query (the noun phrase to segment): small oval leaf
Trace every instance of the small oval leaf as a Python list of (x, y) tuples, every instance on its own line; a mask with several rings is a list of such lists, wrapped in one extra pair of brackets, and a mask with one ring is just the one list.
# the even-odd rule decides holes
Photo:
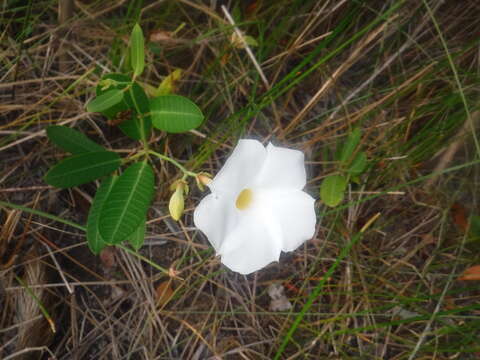
[(200, 109), (190, 99), (177, 95), (167, 95), (150, 99), (150, 109), (152, 118), (153, 126), (161, 130), (172, 133), (179, 133), (188, 131), (197, 127), (202, 123), (204, 117)]
[(180, 69), (176, 69), (171, 73), (165, 77), (159, 85), (157, 89), (154, 89), (154, 93), (153, 96), (158, 96), (167, 95), (175, 92), (176, 88), (176, 84), (180, 79), (182, 75), (182, 70)]
[(143, 33), (141, 27), (137, 24), (134, 25), (131, 35), (130, 51), (131, 63), (134, 74), (135, 77), (141, 75), (144, 69), (144, 38)]
[(94, 99), (87, 104), (87, 110), (90, 112), (101, 112), (106, 110), (114, 106), (119, 103), (123, 100), (123, 91), (117, 89), (113, 89), (107, 91)]
[(133, 164), (127, 168), (114, 184), (113, 188), (105, 201), (100, 213), (99, 220), (99, 230), (102, 237), (107, 244), (116, 244), (128, 238), (140, 225), (142, 221), (146, 218), (146, 214), (153, 197), (154, 189), (154, 174), (150, 165), (146, 161)]
[(475, 280), (479, 281), (480, 279), (480, 265), (476, 265), (466, 269), (463, 273), (458, 279), (458, 280), (462, 280), (467, 281)]
[(61, 188), (67, 188), (84, 184), (109, 174), (116, 170), (121, 165), (121, 159), (115, 152), (99, 151), (79, 154), (64, 159), (50, 169), (43, 179), (50, 185)]
[(320, 190), (320, 195), (321, 199), (327, 206), (334, 207), (336, 206), (343, 200), (345, 191), (347, 186), (347, 181), (345, 177), (341, 175), (331, 175), (324, 179), (321, 185)]
[(343, 145), (341, 150), (340, 155), (338, 160), (343, 163), (348, 163), (352, 155), (356, 149), (360, 141), (361, 137), (361, 133), (360, 129), (356, 128), (348, 135), (347, 139)]
[(46, 131), (48, 137), (54, 144), (58, 146), (64, 150), (69, 152), (73, 154), (78, 154), (88, 152), (102, 151), (106, 151), (104, 148), (90, 139), (82, 133), (66, 126), (52, 125), (47, 128)]
[(348, 169), (348, 172), (353, 175), (357, 176), (363, 173), (365, 170), (367, 166), (367, 157), (365, 153), (366, 152), (359, 152), (351, 163)]
[(88, 215), (87, 224), (87, 230), (86, 234), (87, 238), (87, 242), (90, 249), (97, 256), (101, 251), (101, 250), (107, 246), (100, 234), (98, 227), (98, 219), (100, 211), (103, 205), (105, 200), (113, 187), (114, 182), (115, 184), (116, 176), (111, 176), (103, 180), (95, 195)]

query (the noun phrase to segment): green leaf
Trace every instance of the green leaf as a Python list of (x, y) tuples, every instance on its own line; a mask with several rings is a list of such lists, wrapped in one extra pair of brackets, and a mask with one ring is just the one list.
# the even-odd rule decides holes
[(150, 165), (145, 161), (131, 165), (126, 169), (122, 175), (120, 175), (104, 203), (99, 216), (99, 230), (102, 237), (107, 244), (116, 244), (128, 238), (140, 225), (142, 221), (146, 218), (146, 214), (153, 197), (154, 189), (154, 174)]
[(356, 128), (348, 135), (348, 136), (347, 140), (345, 142), (342, 147), (338, 160), (343, 163), (348, 163), (351, 157), (358, 145), (361, 139), (361, 133), (360, 129)]
[(257, 43), (256, 39), (251, 36), (246, 36), (244, 38), (246, 43), (248, 43), (246, 44), (253, 47), (257, 47), (258, 45), (258, 41)]
[(107, 91), (94, 99), (87, 104), (87, 110), (90, 112), (102, 112), (110, 108), (119, 103), (123, 100), (123, 91), (117, 89), (113, 89)]
[(94, 197), (93, 202), (88, 215), (87, 224), (87, 229), (86, 233), (88, 245), (90, 249), (94, 254), (98, 255), (103, 248), (107, 246), (107, 245), (101, 236), (98, 227), (98, 220), (100, 212), (105, 200), (113, 187), (116, 180), (116, 176), (110, 176), (102, 181), (102, 182)]
[(134, 232), (128, 239), (128, 241), (133, 248), (138, 251), (143, 245), (145, 236), (146, 224), (146, 219), (144, 219)]
[(327, 206), (334, 207), (336, 206), (343, 200), (345, 191), (347, 186), (347, 180), (344, 176), (340, 175), (331, 175), (324, 179), (321, 185), (320, 190), (320, 198)]
[[(104, 76), (97, 86), (96, 91), (97, 96), (98, 96), (113, 88), (123, 90), (130, 86), (130, 89), (124, 91), (123, 101), (108, 109), (101, 112), (111, 120), (114, 120), (119, 113), (131, 109), (131, 117), (117, 125), (124, 134), (135, 140), (141, 140), (143, 132), (147, 138), (150, 136), (152, 127), (151, 122), (151, 117), (145, 115), (150, 113), (149, 100), (143, 89), (139, 84), (135, 83), (127, 76), (123, 74), (111, 73)], [(141, 119), (138, 113), (144, 114)], [(143, 119), (143, 128), (141, 120)]]
[(55, 125), (47, 127), (46, 132), (48, 137), (54, 144), (58, 146), (64, 150), (69, 152), (73, 154), (78, 154), (87, 152), (104, 151), (106, 150), (103, 147), (91, 140), (86, 136), (82, 133), (66, 126)]
[(172, 133), (179, 133), (188, 131), (197, 127), (202, 123), (204, 117), (200, 109), (190, 100), (184, 97), (177, 95), (167, 95), (165, 96), (157, 97), (150, 100), (150, 107), (153, 124), (154, 127), (161, 130)]
[[(131, 79), (126, 75), (118, 73), (110, 73), (103, 76), (99, 82), (96, 88), (96, 95), (99, 96), (105, 93), (110, 90), (114, 89), (123, 90), (131, 84)], [(129, 94), (124, 92), (124, 96), (122, 101), (109, 108), (100, 112), (104, 115), (109, 119), (114, 119), (117, 114), (124, 111), (131, 109), (127, 103), (126, 99)]]
[(470, 223), (469, 232), (470, 237), (470, 241), (474, 240), (476, 241), (480, 240), (480, 216), (476, 215), (471, 215), (469, 223)]
[(132, 112), (132, 118), (123, 122), (118, 125), (119, 129), (127, 136), (135, 140), (141, 140), (142, 136), (138, 122), (138, 117), (136, 113)]
[(348, 172), (353, 175), (358, 175), (362, 174), (365, 170), (368, 162), (367, 161), (367, 157), (365, 153), (366, 152), (359, 152), (351, 163), (348, 169)]
[[(118, 126), (125, 135), (135, 140), (141, 140), (141, 134), (137, 115), (133, 108), (133, 104), (131, 100), (129, 91), (126, 91), (121, 102), (108, 109), (101, 112), (104, 115), (111, 120), (115, 120), (118, 114), (131, 109), (131, 118), (121, 122)], [(131, 79), (126, 75), (118, 73), (110, 73), (103, 76), (97, 86), (96, 91), (97, 96), (98, 96), (113, 88), (122, 90), (131, 84)]]
[(144, 69), (144, 38), (142, 30), (140, 26), (137, 23), (133, 28), (131, 35), (130, 52), (130, 59), (133, 71), (135, 77), (141, 75)]
[(103, 75), (101, 79), (98, 83), (96, 89), (96, 94), (97, 96), (101, 95), (110, 90), (114, 89), (123, 90), (133, 82), (130, 77), (124, 74), (120, 73), (108, 73)]
[(159, 85), (157, 89), (154, 89), (154, 96), (161, 96), (170, 94), (174, 92), (175, 92), (176, 84), (180, 79), (182, 75), (182, 70), (180, 69), (176, 69), (171, 73), (165, 77)]
[(67, 188), (84, 184), (111, 173), (117, 169), (121, 163), (120, 157), (115, 152), (101, 151), (78, 154), (64, 159), (50, 169), (43, 179), (50, 185), (61, 188)]

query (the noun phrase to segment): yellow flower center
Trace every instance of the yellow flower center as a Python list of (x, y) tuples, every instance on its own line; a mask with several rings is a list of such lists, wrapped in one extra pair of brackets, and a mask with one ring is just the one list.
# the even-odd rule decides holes
[(251, 189), (246, 188), (241, 191), (236, 200), (236, 205), (237, 209), (242, 210), (246, 210), (244, 209), (248, 208), (252, 201), (253, 197), (253, 193)]

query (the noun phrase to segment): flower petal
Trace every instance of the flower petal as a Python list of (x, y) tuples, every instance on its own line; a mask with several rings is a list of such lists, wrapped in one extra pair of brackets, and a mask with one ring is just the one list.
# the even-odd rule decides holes
[(267, 153), (265, 160), (261, 169), (254, 182), (254, 186), (258, 187), (277, 188), (292, 188), (300, 190), (303, 189), (306, 183), (306, 172), (304, 162), (304, 155), (302, 151), (273, 146), (275, 145), (269, 143), (266, 149)]
[(241, 215), (237, 224), (233, 230), (228, 234), (220, 249), (221, 261), (223, 264), (232, 270), (244, 274), (249, 274), (264, 267), (274, 261), (278, 261), (281, 250), (281, 235), (278, 226), (269, 214), (258, 212), (260, 211), (254, 210)]
[(238, 220), (238, 213), (234, 207), (235, 201), (234, 199), (227, 196), (218, 196), (214, 194), (210, 194), (203, 198), (195, 209), (194, 214), (194, 225), (198, 228), (205, 234), (217, 253), (227, 235), (235, 226)]
[(308, 194), (299, 190), (264, 190), (258, 192), (260, 197), (259, 202), (268, 207), (272, 215), (278, 223), (282, 232), (282, 251), (292, 251), (299, 247), (304, 242), (311, 239), (315, 233), (316, 221), (316, 215), (314, 207), (315, 200)]
[(208, 186), (215, 193), (226, 193), (233, 192), (237, 193), (247, 186), (259, 171), (265, 159), (267, 153), (264, 146), (258, 140), (244, 139), (239, 141), (233, 152), (219, 172)]

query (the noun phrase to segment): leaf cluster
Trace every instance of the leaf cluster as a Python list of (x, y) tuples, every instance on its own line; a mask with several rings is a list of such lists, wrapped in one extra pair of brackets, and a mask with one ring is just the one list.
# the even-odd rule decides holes
[[(148, 141), (154, 128), (169, 133), (177, 133), (186, 132), (199, 126), (204, 118), (200, 109), (188, 98), (163, 91), (161, 95), (149, 98), (143, 88), (136, 80), (143, 72), (145, 66), (144, 37), (140, 26), (136, 23), (131, 34), (130, 53), (132, 74), (110, 73), (103, 76), (96, 87), (96, 97), (85, 106), (89, 112), (98, 112), (105, 116), (110, 126), (118, 126), (125, 135), (142, 143), (143, 149), (129, 159), (121, 159), (117, 153), (106, 149), (80, 132), (65, 126), (50, 126), (47, 130), (47, 136), (55, 144), (71, 154), (52, 167), (45, 176), (45, 181), (50, 185), (61, 188), (68, 188), (81, 185), (99, 179), (101, 183), (94, 197), (87, 221), (87, 235), (88, 245), (93, 253), (98, 254), (105, 246), (118, 244), (126, 240), (136, 251), (143, 245), (148, 208), (153, 200), (155, 184), (154, 171), (149, 162), (149, 155), (154, 154), (168, 160), (166, 156), (150, 151)], [(117, 172), (128, 160), (130, 164), (121, 173)], [(185, 171), (175, 160), (169, 160)]]
[(349, 182), (359, 182), (359, 178), (362, 173), (366, 171), (368, 165), (368, 161), (366, 153), (360, 150), (361, 132), (357, 127), (348, 136), (345, 142), (339, 146), (335, 155), (335, 159), (339, 170), (334, 174), (330, 175), (324, 179), (320, 187), (320, 198), (328, 207), (335, 207), (342, 202)]

